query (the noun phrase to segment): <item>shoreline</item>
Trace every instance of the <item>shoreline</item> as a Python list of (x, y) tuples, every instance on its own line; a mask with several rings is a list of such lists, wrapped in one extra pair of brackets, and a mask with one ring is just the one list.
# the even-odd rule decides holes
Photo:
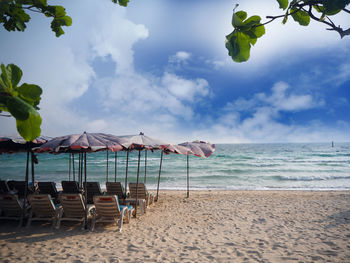
[[(160, 190), (158, 202), (150, 207), (144, 215), (132, 219), (129, 224), (124, 224), (122, 232), (117, 232), (117, 226), (98, 224), (94, 232), (80, 230), (80, 224), (65, 221), (59, 230), (53, 230), (48, 223), (35, 222), (30, 228), (16, 228), (16, 223), (0, 223), (0, 249), (1, 261), (18, 262), (184, 262), (350, 262), (350, 191), (276, 191), (206, 190), (190, 191), (190, 197), (186, 199), (186, 190)], [(156, 191), (151, 190), (155, 195)]]

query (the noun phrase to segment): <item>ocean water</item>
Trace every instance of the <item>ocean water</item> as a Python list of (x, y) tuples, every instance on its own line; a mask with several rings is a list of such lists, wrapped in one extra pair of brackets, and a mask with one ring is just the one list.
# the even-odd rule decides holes
[[(217, 144), (214, 154), (205, 160), (191, 155), (189, 159), (190, 190), (207, 189), (248, 190), (281, 190), (285, 189), (302, 190), (350, 190), (350, 143), (336, 143), (333, 148), (330, 143), (296, 143), (291, 144)], [(69, 180), (69, 154), (54, 155), (46, 154), (38, 154), (39, 164), (35, 165), (35, 179), (39, 181), (55, 181), (59, 187), (61, 180)], [(186, 175), (186, 156), (173, 154), (164, 155), (162, 166), (160, 189), (186, 189), (187, 184)], [(24, 180), (26, 153), (21, 153), (0, 155), (0, 179), (7, 179)], [(105, 152), (87, 154), (87, 175), (88, 181), (99, 181), (104, 189), (107, 175), (107, 156)], [(160, 162), (160, 151), (151, 152), (147, 151), (146, 184), (149, 189), (156, 189)], [(114, 181), (116, 175), (117, 181), (125, 182), (126, 152), (118, 152), (117, 159), (117, 169), (115, 174), (115, 153), (109, 153), (108, 166), (108, 181)], [(128, 182), (136, 182), (138, 152), (129, 153)], [(145, 181), (145, 152), (141, 152), (140, 182)], [(76, 179), (78, 167), (78, 155), (75, 159)], [(70, 176), (73, 178), (73, 171)]]

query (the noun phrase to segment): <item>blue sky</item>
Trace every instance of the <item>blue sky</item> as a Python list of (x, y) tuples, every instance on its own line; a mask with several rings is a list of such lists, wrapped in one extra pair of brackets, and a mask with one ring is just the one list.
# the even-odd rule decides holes
[[(31, 14), (32, 18), (25, 32), (9, 32), (0, 28), (1, 46), (0, 53), (1, 63), (15, 63), (24, 71), (23, 82), (39, 84), (43, 89), (40, 114), (43, 118), (42, 135), (55, 136), (86, 131), (112, 133), (117, 135), (135, 134), (142, 130), (147, 135), (177, 142), (199, 139), (217, 143), (258, 142), (297, 142), (350, 141), (350, 36), (341, 40), (337, 33), (326, 31), (324, 26), (314, 23), (307, 27), (301, 27), (291, 20), (284, 26), (278, 21), (266, 26), (266, 33), (253, 48), (249, 62), (237, 64), (228, 57), (224, 42), (225, 36), (232, 31), (231, 20), (234, 3), (226, 0), (216, 1), (199, 0), (185, 1), (131, 0), (127, 8), (120, 7), (108, 1), (76, 0), (72, 1), (51, 1), (51, 3), (63, 5), (73, 20), (73, 26), (64, 28), (66, 33), (58, 39), (50, 29), (50, 20), (41, 15)], [(247, 11), (249, 16), (257, 14), (261, 16), (281, 14), (276, 1), (253, 1), (241, 0), (239, 8)], [(0, 117), (1, 135), (16, 134), (14, 119)], [(337, 16), (335, 22), (350, 28), (348, 16)]]

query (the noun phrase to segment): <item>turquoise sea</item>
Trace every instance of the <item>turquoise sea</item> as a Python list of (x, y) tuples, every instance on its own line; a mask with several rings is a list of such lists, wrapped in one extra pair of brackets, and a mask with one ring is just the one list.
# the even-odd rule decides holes
[[(190, 190), (211, 189), (268, 190), (272, 189), (317, 190), (350, 190), (350, 143), (335, 143), (334, 147), (329, 143), (292, 143), (290, 144), (217, 144), (214, 154), (205, 160), (191, 155), (189, 159), (190, 167)], [(69, 154), (54, 155), (46, 154), (36, 154), (40, 163), (35, 165), (35, 179), (39, 181), (55, 181), (59, 187), (62, 180), (68, 180), (69, 172)], [(170, 154), (164, 155), (161, 176), (160, 189), (186, 189), (186, 156)], [(26, 153), (0, 154), (0, 179), (7, 179), (24, 180)], [(107, 160), (105, 152), (87, 154), (87, 175), (88, 181), (99, 181), (103, 189), (106, 181)], [(148, 152), (147, 157), (146, 183), (148, 188), (153, 189), (157, 188), (157, 183), (160, 155), (160, 151)], [(129, 154), (128, 182), (136, 181), (137, 167), (137, 151)], [(126, 152), (118, 152), (117, 161), (117, 180), (124, 183), (126, 156)], [(115, 173), (115, 153), (109, 153), (108, 166), (108, 177), (110, 181), (114, 181)], [(141, 153), (140, 182), (144, 180), (144, 152)], [(76, 171), (78, 166), (78, 155), (74, 158)]]

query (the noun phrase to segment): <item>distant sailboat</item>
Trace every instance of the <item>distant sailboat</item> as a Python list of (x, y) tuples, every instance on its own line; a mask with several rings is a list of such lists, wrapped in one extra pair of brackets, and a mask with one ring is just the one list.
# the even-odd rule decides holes
[(334, 147), (334, 141), (332, 141), (332, 147)]

